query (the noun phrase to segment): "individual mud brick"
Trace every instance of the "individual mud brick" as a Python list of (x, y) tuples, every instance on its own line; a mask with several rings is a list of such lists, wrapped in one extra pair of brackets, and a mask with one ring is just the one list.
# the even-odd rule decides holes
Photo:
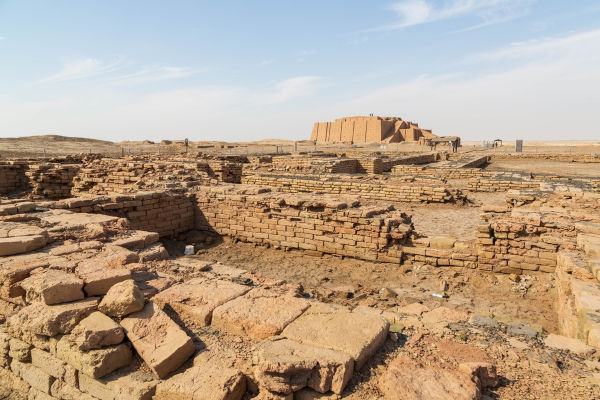
[(132, 353), (128, 345), (122, 344), (84, 352), (78, 349), (77, 344), (73, 343), (67, 334), (57, 343), (56, 356), (81, 372), (93, 378), (100, 378), (118, 369), (130, 364), (132, 359)]
[(158, 378), (163, 378), (183, 364), (194, 352), (195, 348), (191, 338), (153, 302), (148, 302), (142, 311), (130, 315), (122, 320), (121, 324), (125, 330), (127, 336), (140, 356), (148, 365)]
[(104, 313), (111, 316), (120, 317), (142, 310), (144, 306), (144, 297), (134, 280), (126, 280), (116, 284), (111, 287), (103, 298), (99, 305), (99, 310)]
[(44, 272), (27, 278), (21, 282), (21, 287), (26, 291), (26, 300), (30, 303), (37, 301), (41, 301), (49, 305), (69, 302), (83, 299), (84, 295), (82, 289), (83, 285), (83, 281), (72, 274), (56, 270), (48, 270)]
[(121, 343), (124, 337), (124, 333), (122, 327), (103, 313), (96, 311), (85, 318), (75, 327), (71, 333), (71, 340), (77, 344), (80, 350), (85, 351), (93, 349), (98, 349), (104, 347)]

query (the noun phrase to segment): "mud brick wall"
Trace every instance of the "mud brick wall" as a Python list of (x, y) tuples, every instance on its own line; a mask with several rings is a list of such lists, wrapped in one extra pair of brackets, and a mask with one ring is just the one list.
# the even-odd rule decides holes
[(541, 190), (541, 181), (529, 181), (517, 179), (495, 179), (473, 178), (468, 183), (468, 190), (475, 192), (498, 192), (510, 190)]
[(362, 173), (375, 174), (382, 174), (385, 169), (384, 161), (380, 158), (361, 158), (357, 160), (358, 166), (356, 172)]
[(74, 179), (82, 165), (74, 164), (58, 164), (42, 163), (40, 164), (31, 164), (25, 173), (28, 178), (32, 196), (36, 198), (59, 199), (71, 196), (71, 190), (74, 184)]
[(393, 158), (386, 161), (384, 161), (384, 171), (390, 171), (394, 167), (398, 165), (402, 165), (406, 166), (411, 165), (411, 166), (423, 164), (431, 163), (436, 161), (438, 157), (438, 153), (428, 153), (424, 154), (411, 155)]
[(322, 193), (340, 195), (346, 194), (359, 195), (364, 199), (375, 200), (384, 200), (396, 202), (427, 203), (449, 203), (458, 201), (463, 199), (463, 195), (457, 190), (452, 190), (441, 186), (437, 186), (390, 182), (379, 182), (354, 179), (350, 176), (343, 179), (337, 178), (321, 179), (313, 177), (297, 176), (280, 176), (263, 174), (244, 177), (241, 183), (274, 188), (278, 191), (294, 193)]
[(185, 187), (215, 183), (219, 180), (233, 180), (241, 178), (241, 168), (230, 167), (230, 163), (216, 160), (211, 162), (177, 161), (154, 162), (144, 161), (129, 161), (104, 159), (86, 165), (75, 178), (72, 194), (77, 195), (85, 193), (100, 194), (123, 193), (137, 192), (143, 187), (161, 186), (169, 183)]
[(52, 208), (68, 209), (75, 212), (97, 213), (126, 218), (131, 222), (132, 228), (147, 231), (158, 232), (161, 237), (170, 236), (193, 229), (195, 214), (193, 196), (186, 194), (166, 192), (148, 192), (132, 195), (99, 196), (82, 198), (71, 198), (58, 201), (52, 204)]
[(412, 263), (420, 263), (437, 267), (462, 267), (474, 269), (478, 267), (478, 259), (476, 245), (470, 242), (464, 242), (442, 237), (442, 240), (435, 240), (435, 238), (431, 240), (420, 240), (411, 246), (403, 246), (403, 251), (404, 259)]
[(15, 190), (26, 186), (28, 182), (27, 176), (25, 174), (27, 167), (27, 163), (19, 161), (8, 161), (4, 162), (0, 162), (0, 194), (5, 194)]
[(369, 260), (400, 263), (402, 255), (399, 246), (404, 243), (411, 231), (410, 220), (401, 212), (393, 211), (391, 206), (362, 206), (354, 199), (328, 199), (322, 196), (275, 194), (277, 193), (259, 193), (255, 187), (238, 186), (236, 187), (208, 187), (196, 194), (196, 229), (213, 232), (235, 238), (242, 241), (269, 245), (277, 248), (298, 249), (319, 253), (335, 254)]
[(500, 172), (482, 170), (478, 168), (438, 168), (427, 166), (403, 165), (399, 165), (392, 168), (392, 175), (398, 175), (415, 174), (428, 176), (432, 176), (449, 179), (463, 179), (483, 177), (496, 177)]
[(257, 172), (292, 172), (315, 173), (356, 173), (359, 167), (357, 159), (339, 159), (332, 155), (332, 157), (318, 157), (296, 156), (292, 157), (288, 156), (272, 157), (270, 161), (266, 159), (263, 160), (253, 159), (251, 163), (243, 164), (243, 175), (252, 175)]
[(482, 215), (483, 223), (478, 227), (477, 240), (478, 244), (479, 268), (496, 272), (519, 274), (526, 271), (554, 272), (556, 267), (556, 258), (558, 250), (569, 250), (574, 248), (576, 244), (576, 234), (573, 217), (564, 210), (549, 207), (547, 208), (519, 208), (504, 212), (487, 212)]

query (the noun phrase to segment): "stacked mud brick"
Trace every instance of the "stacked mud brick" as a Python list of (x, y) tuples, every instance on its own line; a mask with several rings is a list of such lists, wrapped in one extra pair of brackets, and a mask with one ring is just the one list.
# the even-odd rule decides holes
[(578, 338), (600, 350), (600, 287), (598, 283), (600, 279), (600, 223), (583, 222), (576, 224), (577, 238), (577, 249), (569, 251), (562, 251), (558, 253), (556, 275), (557, 299), (557, 311), (560, 331), (562, 335)]
[(384, 161), (380, 158), (376, 157), (369, 157), (365, 158), (360, 158), (357, 160), (358, 164), (357, 172), (361, 173), (374, 174), (382, 174), (385, 169)]
[(269, 193), (258, 193), (257, 188), (241, 186), (209, 187), (196, 194), (197, 207), (196, 228), (202, 230), (230, 236), (243, 241), (269, 245), (277, 248), (300, 249), (318, 253), (335, 254), (370, 260), (401, 262), (399, 246), (405, 242), (411, 231), (410, 220), (403, 213), (396, 211), (390, 206), (361, 206), (355, 199), (343, 200), (338, 197), (330, 199), (324, 196), (288, 195)]
[(390, 171), (394, 167), (398, 165), (408, 166), (410, 165), (412, 166), (436, 162), (436, 160), (440, 157), (439, 153), (432, 152), (432, 153), (419, 154), (413, 155), (407, 155), (384, 160), (384, 171)]
[(208, 171), (209, 175), (217, 178), (219, 182), (234, 183), (240, 183), (242, 175), (242, 164), (239, 162), (233, 162), (221, 160), (208, 160), (207, 163), (209, 168)]
[(462, 267), (474, 269), (478, 266), (477, 262), (478, 258), (475, 244), (468, 241), (460, 241), (454, 238), (446, 237), (433, 237), (429, 238), (421, 238), (412, 241), (411, 246), (403, 246), (404, 261), (420, 263), (437, 267)]
[(482, 170), (478, 168), (437, 168), (433, 166), (405, 165), (399, 165), (392, 168), (392, 175), (396, 175), (415, 174), (425, 176), (432, 176), (449, 179), (461, 179), (485, 177), (495, 177), (499, 172)]
[(481, 215), (485, 223), (479, 225), (477, 236), (479, 261), (479, 268), (496, 272), (520, 274), (525, 271), (555, 272), (557, 251), (561, 249), (566, 250), (573, 249), (576, 242), (575, 222), (573, 217), (567, 210), (557, 207), (541, 207), (529, 206), (511, 209), (499, 207), (495, 209), (483, 207), (486, 212)]
[(412, 179), (413, 183), (377, 180), (366, 180), (359, 177), (348, 176), (343, 178), (332, 176), (322, 178), (303, 175), (282, 176), (261, 174), (243, 177), (243, 183), (247, 184), (270, 187), (282, 192), (301, 193), (323, 193), (335, 195), (343, 195), (347, 194), (358, 195), (365, 199), (374, 200), (384, 200), (396, 202), (427, 203), (450, 203), (460, 201), (464, 198), (460, 190), (448, 188), (438, 182), (419, 180), (424, 183), (419, 185), (418, 180)]
[(0, 194), (5, 194), (15, 190), (26, 186), (28, 182), (25, 172), (27, 169), (27, 162), (23, 161), (2, 161), (0, 164)]
[(76, 164), (34, 163), (30, 163), (29, 167), (25, 174), (28, 178), (32, 196), (38, 198), (58, 199), (70, 196), (74, 178), (78, 173), (81, 167), (80, 165)]
[(540, 190), (542, 186), (542, 182), (523, 179), (522, 177), (511, 174), (514, 176), (506, 175), (497, 175), (493, 179), (476, 178), (469, 180), (467, 190), (474, 192), (499, 192), (511, 190)]
[(96, 196), (65, 199), (48, 205), (57, 209), (65, 209), (75, 212), (83, 212), (96, 213), (127, 218), (135, 229), (158, 232), (161, 237), (173, 235), (193, 229), (194, 225), (194, 201), (190, 195), (180, 193), (164, 192), (141, 192), (136, 194), (128, 195)]

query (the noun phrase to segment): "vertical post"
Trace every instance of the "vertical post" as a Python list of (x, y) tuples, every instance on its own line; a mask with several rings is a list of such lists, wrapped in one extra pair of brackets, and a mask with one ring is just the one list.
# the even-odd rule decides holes
[(45, 147), (43, 150), (43, 155), (45, 159), (47, 156)]
[(92, 149), (90, 147), (89, 151), (90, 155), (92, 153)]
[(131, 154), (131, 150), (132, 149), (128, 148), (128, 156), (132, 155)]
[(121, 147), (121, 157), (124, 157), (124, 148)]

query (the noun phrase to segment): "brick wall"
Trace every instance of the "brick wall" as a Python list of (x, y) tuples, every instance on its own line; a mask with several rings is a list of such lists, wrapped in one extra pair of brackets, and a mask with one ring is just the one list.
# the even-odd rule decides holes
[(0, 194), (5, 194), (15, 190), (26, 186), (28, 182), (25, 172), (27, 169), (27, 163), (20, 161), (6, 161), (4, 162), (0, 162)]
[(196, 194), (196, 228), (236, 238), (243, 241), (269, 245), (278, 248), (299, 249), (319, 253), (335, 254), (363, 259), (400, 263), (402, 255), (399, 246), (405, 243), (411, 231), (410, 220), (402, 213), (394, 210), (389, 206), (361, 206), (355, 198), (329, 198), (321, 196), (263, 193), (255, 187), (225, 185), (218, 187), (208, 187)]
[(363, 199), (382, 200), (397, 202), (426, 203), (448, 203), (461, 201), (464, 197), (459, 190), (446, 188), (442, 185), (436, 186), (431, 183), (414, 183), (387, 181), (369, 181), (348, 176), (343, 178), (335, 177), (330, 178), (303, 176), (287, 176), (263, 174), (259, 175), (245, 176), (241, 183), (270, 187), (282, 192), (303, 193), (349, 194), (358, 195)]
[(72, 198), (61, 200), (51, 204), (52, 208), (68, 209), (77, 212), (99, 213), (126, 218), (131, 222), (133, 228), (147, 231), (158, 232), (161, 237), (173, 235), (194, 229), (194, 205), (193, 196), (186, 194), (166, 192), (146, 192), (133, 195), (121, 195)]

